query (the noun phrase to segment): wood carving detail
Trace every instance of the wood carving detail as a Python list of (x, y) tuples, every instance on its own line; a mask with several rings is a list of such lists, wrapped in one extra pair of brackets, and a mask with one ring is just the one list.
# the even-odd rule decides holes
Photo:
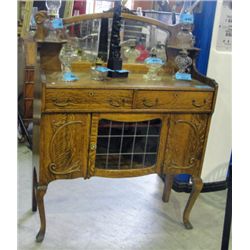
[(74, 140), (75, 136), (80, 133), (83, 126), (84, 125), (82, 121), (67, 121), (66, 117), (59, 121), (52, 121), (52, 129), (54, 133), (51, 139), (49, 151), (51, 162), (48, 167), (49, 171), (54, 174), (59, 175), (63, 175), (81, 171), (81, 157), (78, 150)]
[(95, 163), (96, 151), (96, 147), (98, 131), (99, 117), (97, 116), (93, 116), (91, 126), (91, 130), (90, 147), (89, 155), (88, 172), (88, 178), (94, 175), (95, 171)]
[[(172, 128), (173, 130), (170, 129), (170, 135), (169, 135), (172, 139), (168, 145), (167, 150), (168, 159), (167, 164), (170, 168), (181, 169), (189, 169), (197, 166), (198, 161), (202, 158), (202, 152), (205, 140), (206, 124), (206, 119), (203, 119), (199, 116), (193, 115), (191, 120), (178, 119), (173, 122)], [(188, 141), (185, 147), (185, 154), (186, 158), (184, 164), (181, 164), (180, 159), (180, 155), (183, 155), (183, 144), (177, 142), (175, 134), (183, 128), (183, 126), (188, 126), (190, 131), (188, 134)]]
[(65, 107), (71, 105), (78, 104), (82, 102), (81, 100), (78, 100), (74, 98), (70, 97), (71, 98), (52, 98), (52, 101), (55, 106), (61, 107)]

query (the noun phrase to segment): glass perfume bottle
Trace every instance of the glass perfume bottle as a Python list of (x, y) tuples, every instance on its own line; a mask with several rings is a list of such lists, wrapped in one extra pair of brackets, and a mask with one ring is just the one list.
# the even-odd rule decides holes
[(58, 41), (59, 39), (59, 37), (57, 35), (57, 29), (59, 26), (60, 28), (62, 24), (60, 21), (59, 23), (57, 22), (59, 19), (59, 8), (60, 10), (62, 0), (46, 0), (45, 4), (47, 9), (47, 15), (50, 17), (44, 22), (44, 26), (48, 29), (48, 35), (46, 36), (46, 40), (49, 41)]
[(62, 75), (62, 79), (65, 81), (69, 81), (68, 82), (77, 80), (78, 78), (72, 73), (71, 68), (71, 64), (79, 58), (77, 49), (73, 45), (71, 42), (68, 42), (64, 44), (63, 45), (59, 55), (59, 58), (61, 62)]
[(146, 80), (152, 80), (154, 81), (159, 80), (157, 81), (161, 80), (161, 78), (158, 74), (161, 68), (164, 63), (162, 59), (158, 58), (157, 57), (157, 51), (155, 47), (151, 49), (151, 52), (150, 57), (149, 57), (144, 61), (149, 70), (148, 69), (148, 73), (142, 77)]
[(175, 78), (178, 80), (191, 80), (191, 74), (189, 73), (190, 69), (190, 67), (192, 64), (192, 60), (188, 55), (188, 54), (187, 50), (184, 50), (184, 49), (180, 51), (178, 56), (176, 56), (175, 61), (176, 64), (179, 70), (178, 71), (175, 75)]

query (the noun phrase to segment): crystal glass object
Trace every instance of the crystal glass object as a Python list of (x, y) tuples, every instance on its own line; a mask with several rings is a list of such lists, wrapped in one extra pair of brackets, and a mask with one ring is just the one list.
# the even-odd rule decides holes
[(138, 56), (139, 58), (140, 54), (140, 51), (136, 49), (136, 44), (134, 44), (136, 43), (132, 44), (128, 47), (126, 48), (124, 52), (124, 56), (127, 58), (127, 62), (130, 63), (135, 63)]
[(192, 2), (193, 1), (187, 0), (185, 1), (184, 2), (183, 7), (180, 14), (180, 22), (182, 25), (181, 29), (177, 34), (176, 36), (177, 40), (177, 44), (179, 47), (184, 49), (191, 48), (194, 46), (194, 37), (192, 33), (192, 28), (194, 20), (194, 16), (192, 12), (193, 7)]
[(178, 69), (178, 73), (188, 73), (189, 71), (189, 67), (190, 67), (192, 63), (192, 59), (188, 56), (188, 54), (187, 50), (181, 50), (178, 56), (176, 56), (175, 61), (176, 64), (179, 70)]
[(71, 81), (76, 80), (76, 77), (70, 77), (69, 79), (65, 79), (65, 75), (69, 75), (73, 76), (73, 74), (71, 72), (71, 64), (79, 58), (77, 49), (73, 45), (71, 42), (68, 42), (64, 44), (63, 45), (59, 55), (59, 58), (61, 62), (61, 66), (62, 72), (63, 80), (67, 81)]
[(151, 56), (146, 59), (145, 58), (145, 63), (148, 68), (149, 69), (147, 74), (142, 77), (146, 80), (153, 80), (153, 81), (157, 80), (161, 80), (161, 78), (158, 74), (161, 68), (164, 63), (162, 59), (158, 58), (157, 59), (156, 52), (156, 48), (152, 48), (151, 51)]
[(47, 13), (50, 17), (51, 16), (58, 18), (59, 16), (59, 10), (61, 6), (61, 0), (46, 0), (46, 3), (45, 4), (47, 9)]
[(99, 81), (103, 81), (107, 79), (107, 75), (109, 70), (107, 70), (109, 69), (100, 65), (96, 65), (96, 66), (91, 67), (91, 79), (94, 80)]
[(58, 41), (59, 39), (57, 35), (57, 32), (53, 25), (54, 20), (58, 18), (59, 18), (59, 10), (61, 6), (61, 0), (46, 0), (46, 2), (45, 4), (47, 9), (47, 13), (49, 17), (49, 19), (48, 19), (44, 22), (44, 26), (48, 29), (48, 34), (46, 38), (47, 41)]
[(177, 46), (183, 49), (193, 48), (192, 47), (194, 46), (194, 42), (195, 40), (190, 28), (188, 25), (184, 25), (180, 28), (182, 29), (177, 33), (176, 37), (177, 39)]

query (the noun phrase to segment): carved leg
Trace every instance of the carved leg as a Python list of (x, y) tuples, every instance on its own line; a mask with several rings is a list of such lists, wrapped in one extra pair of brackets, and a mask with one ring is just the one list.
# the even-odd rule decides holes
[(36, 195), (37, 179), (36, 169), (34, 167), (33, 171), (33, 175), (32, 190), (32, 211), (35, 212), (37, 211), (37, 204)]
[(185, 208), (183, 215), (183, 222), (186, 229), (192, 229), (193, 227), (191, 223), (189, 222), (189, 218), (191, 210), (203, 186), (203, 183), (201, 178), (199, 177), (192, 177), (192, 181), (193, 185), (192, 186), (192, 190)]
[(166, 174), (165, 177), (164, 187), (163, 194), (162, 198), (163, 202), (168, 202), (169, 200), (170, 195), (173, 182), (174, 176), (175, 175), (170, 174)]
[(37, 186), (36, 195), (38, 206), (39, 213), (40, 219), (40, 229), (36, 237), (36, 241), (39, 242), (43, 241), (45, 233), (46, 227), (46, 222), (44, 206), (44, 201), (43, 199), (47, 189), (47, 186)]

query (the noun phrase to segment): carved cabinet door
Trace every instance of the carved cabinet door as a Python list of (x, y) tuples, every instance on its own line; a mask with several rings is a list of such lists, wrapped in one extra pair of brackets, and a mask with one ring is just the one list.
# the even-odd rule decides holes
[(170, 173), (177, 174), (184, 173), (196, 175), (199, 175), (201, 170), (201, 162), (203, 154), (203, 150), (205, 145), (205, 141), (207, 129), (208, 119), (209, 115), (205, 114), (175, 114), (170, 116), (169, 124), (169, 128), (166, 147), (164, 165), (164, 173)]
[(45, 146), (41, 148), (45, 149), (40, 155), (44, 159), (40, 161), (42, 165), (40, 167), (40, 182), (48, 182), (54, 179), (68, 179), (80, 177), (86, 177), (87, 166), (88, 144), (90, 121), (90, 115), (86, 114), (46, 114), (42, 119), (42, 125), (41, 138)]

